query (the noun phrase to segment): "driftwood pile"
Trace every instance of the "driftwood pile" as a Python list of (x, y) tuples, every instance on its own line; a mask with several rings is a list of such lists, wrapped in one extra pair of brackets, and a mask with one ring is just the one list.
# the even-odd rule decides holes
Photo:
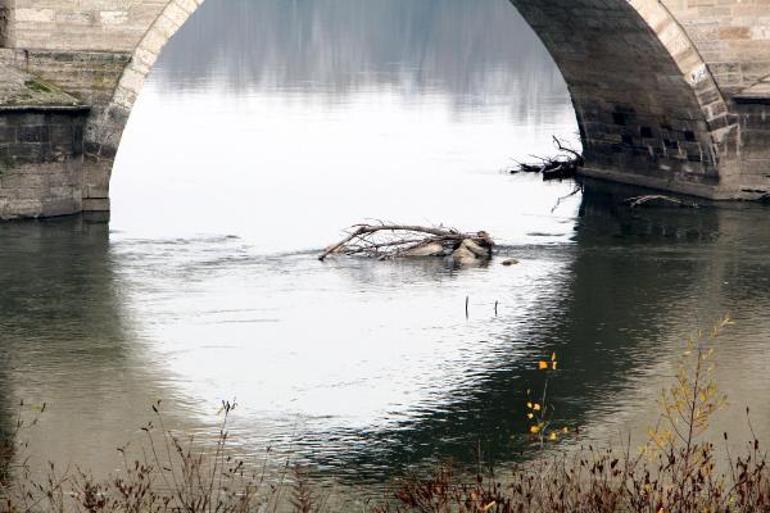
[(338, 254), (350, 256), (363, 256), (382, 260), (409, 257), (442, 257), (457, 265), (469, 265), (487, 261), (491, 258), (494, 242), (486, 232), (466, 233), (450, 228), (379, 223), (377, 224), (358, 224), (349, 228), (348, 234), (343, 240), (326, 248), (319, 258), (322, 262), (331, 255)]
[(584, 165), (584, 158), (580, 153), (570, 148), (563, 145), (559, 139), (554, 136), (553, 139), (560, 153), (553, 157), (544, 158), (533, 155), (530, 157), (537, 159), (537, 163), (517, 163), (517, 167), (510, 170), (510, 174), (516, 174), (521, 172), (538, 173), (542, 175), (545, 181), (550, 180), (570, 178), (576, 176), (578, 169)]

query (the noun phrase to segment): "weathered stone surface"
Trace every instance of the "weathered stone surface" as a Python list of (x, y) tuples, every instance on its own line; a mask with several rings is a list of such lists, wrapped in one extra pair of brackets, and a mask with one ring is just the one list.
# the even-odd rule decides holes
[(20, 217), (48, 217), (75, 213), (82, 210), (83, 172), (83, 133), (89, 110), (81, 106), (6, 106), (0, 108), (0, 219), (12, 219)]
[(511, 0), (546, 44), (570, 87), (584, 146), (588, 174), (644, 185), (715, 197), (732, 194), (738, 188), (737, 123), (728, 117), (728, 104), (692, 42), (667, 9), (656, 0)]
[(0, 106), (21, 106), (44, 105), (75, 106), (80, 105), (79, 101), (56, 86), (37, 77), (13, 67), (0, 62)]
[[(569, 85), (583, 141), (588, 175), (713, 198), (754, 197), (770, 188), (770, 54), (770, 0), (511, 0), (546, 44)], [(81, 113), (73, 123), (55, 121), (52, 112), (23, 112), (23, 121), (6, 112), (0, 115), (0, 155), (13, 153), (18, 167), (40, 161), (45, 172), (9, 175), (0, 185), (1, 218), (17, 208), (20, 216), (75, 209), (109, 209), (109, 175), (129, 114), (161, 49), (204, 0), (0, 0), (0, 67), (0, 105), (20, 104), (29, 80), (55, 83), (57, 96), (37, 104), (85, 104), (92, 107), (87, 122)], [(57, 164), (69, 185), (50, 185)], [(70, 196), (62, 191), (80, 182), (80, 191)], [(20, 187), (17, 201), (12, 201), (9, 187)], [(32, 192), (56, 199), (35, 202)], [(2, 91), (16, 86), (15, 94)]]
[(11, 38), (10, 31), (12, 27), (10, 20), (11, 11), (10, 0), (0, 0), (0, 47), (8, 45)]
[(664, 0), (664, 3), (684, 29), (702, 57), (708, 65), (723, 93), (728, 96), (740, 93), (770, 75), (770, 3), (766, 0)]

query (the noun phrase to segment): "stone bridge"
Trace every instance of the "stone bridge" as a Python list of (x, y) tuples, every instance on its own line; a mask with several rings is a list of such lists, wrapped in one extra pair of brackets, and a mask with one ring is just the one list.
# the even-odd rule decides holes
[[(570, 88), (587, 162), (585, 175), (715, 199), (755, 199), (770, 193), (770, 0), (511, 0), (547, 46)], [(163, 46), (205, 0), (0, 0), (0, 218), (52, 216), (87, 211), (109, 211), (109, 177), (126, 122), (143, 84)]]

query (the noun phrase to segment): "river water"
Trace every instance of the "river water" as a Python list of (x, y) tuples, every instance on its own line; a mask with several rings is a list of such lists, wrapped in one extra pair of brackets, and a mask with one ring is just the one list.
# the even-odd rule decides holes
[[(553, 153), (552, 134), (578, 147), (574, 115), (565, 84), (537, 38), (507, 2), (492, 0), (209, 0), (166, 48), (135, 108), (118, 155), (112, 183), (113, 215), (109, 225), (70, 219), (0, 225), (0, 382), (4, 429), (10, 429), (15, 403), (49, 404), (40, 424), (30, 433), (33, 462), (77, 463), (100, 474), (118, 467), (116, 447), (139, 440), (153, 402), (160, 399), (169, 424), (205, 439), (214, 435), (222, 399), (239, 402), (231, 426), (240, 454), (261, 459), (270, 447), (274, 458), (306, 463), (328, 479), (362, 486), (439, 459), (473, 462), (477, 452), (502, 465), (537, 452), (526, 439), (525, 390), (543, 385), (536, 361), (557, 352), (562, 367), (549, 386), (560, 421), (599, 441), (627, 432), (642, 433), (655, 414), (654, 394), (667, 382), (684, 336), (730, 312), (737, 321), (719, 343), (717, 376), (731, 402), (714, 427), (746, 434), (740, 411), (750, 403), (759, 435), (770, 434), (769, 384), (770, 231), (764, 206), (730, 205), (718, 208), (630, 210), (617, 202), (627, 191), (590, 182), (576, 195), (573, 182), (545, 183), (532, 176), (505, 174), (514, 160)], [(488, 267), (450, 270), (441, 262), (376, 262), (340, 257), (321, 264), (314, 257), (348, 225), (371, 219), (489, 231), (500, 244), (500, 253)], [(518, 266), (500, 266), (503, 258), (518, 258)]]

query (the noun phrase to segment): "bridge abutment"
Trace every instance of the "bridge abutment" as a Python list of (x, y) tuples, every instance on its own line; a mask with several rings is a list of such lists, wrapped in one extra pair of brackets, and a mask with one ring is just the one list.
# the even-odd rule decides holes
[[(99, 0), (45, 0), (0, 0), (0, 66), (56, 86), (85, 107), (85, 114), (79, 118), (79, 150), (71, 156), (58, 155), (58, 163), (51, 163), (46, 156), (38, 155), (37, 162), (16, 158), (6, 165), (15, 179), (0, 180), (0, 209), (0, 219), (19, 217), (41, 217), (86, 211), (109, 212), (109, 184), (114, 160), (133, 104), (151, 67), (164, 45), (204, 0), (125, 0), (120, 2)], [(60, 192), (65, 181), (72, 190), (73, 201), (54, 203), (51, 195), (33, 184), (51, 182), (51, 187)], [(5, 138), (0, 129), (0, 155), (22, 150), (16, 142)], [(17, 122), (0, 109), (0, 126)], [(3, 77), (0, 73), (0, 108), (9, 102), (2, 95)], [(17, 87), (14, 104), (27, 93), (23, 87)], [(45, 108), (33, 94), (31, 107), (41, 110)], [(27, 201), (37, 191), (39, 202)], [(19, 198), (19, 200), (2, 203), (3, 198)], [(61, 174), (59, 182), (54, 177)]]

